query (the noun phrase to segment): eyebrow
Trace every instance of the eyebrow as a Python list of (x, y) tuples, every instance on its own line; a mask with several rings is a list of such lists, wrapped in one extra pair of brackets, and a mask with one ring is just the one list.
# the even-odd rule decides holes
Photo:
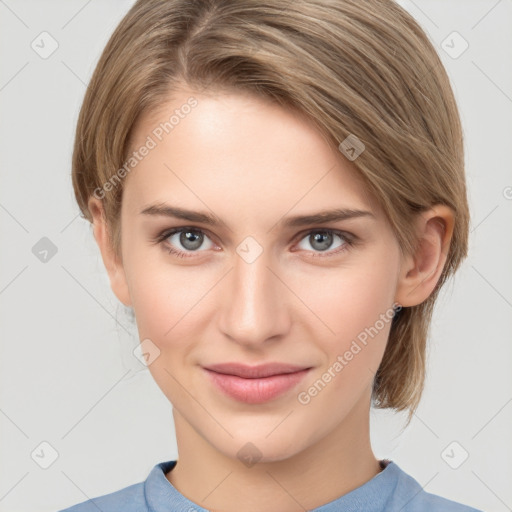
[[(355, 218), (364, 217), (370, 217), (375, 219), (375, 215), (369, 211), (346, 208), (339, 208), (337, 209), (320, 211), (316, 213), (289, 217), (283, 219), (276, 224), (286, 227), (297, 227), (315, 224), (322, 224)], [(213, 226), (220, 225), (226, 226), (226, 223), (213, 214), (185, 209), (160, 203), (148, 206), (139, 213), (146, 215), (159, 216), (163, 216), (201, 223)]]

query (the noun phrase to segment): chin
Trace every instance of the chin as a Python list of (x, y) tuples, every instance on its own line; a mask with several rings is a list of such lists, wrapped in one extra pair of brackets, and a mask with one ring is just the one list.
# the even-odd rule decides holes
[(213, 447), (227, 457), (235, 460), (237, 459), (247, 467), (251, 467), (255, 464), (280, 462), (289, 459), (307, 447), (307, 442), (305, 438), (298, 439), (290, 435), (290, 433), (285, 431), (278, 434), (277, 432), (268, 435), (268, 430), (264, 433), (245, 430), (247, 431), (234, 433), (234, 438), (224, 438), (219, 444), (217, 439), (208, 440)]

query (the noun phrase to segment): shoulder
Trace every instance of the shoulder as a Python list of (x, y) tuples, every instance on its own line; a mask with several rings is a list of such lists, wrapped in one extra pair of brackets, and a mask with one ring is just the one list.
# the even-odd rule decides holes
[(70, 507), (57, 512), (96, 512), (100, 511), (109, 512), (143, 512), (147, 511), (146, 501), (144, 495), (144, 482), (140, 482), (111, 493), (81, 502)]
[(398, 477), (396, 487), (386, 510), (399, 510), (403, 512), (482, 512), (482, 511), (471, 507), (425, 491), (422, 487), (413, 477), (406, 473), (395, 464), (394, 469), (398, 472)]

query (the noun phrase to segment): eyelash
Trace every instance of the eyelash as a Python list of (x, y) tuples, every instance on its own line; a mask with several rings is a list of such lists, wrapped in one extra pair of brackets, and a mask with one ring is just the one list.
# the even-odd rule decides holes
[[(356, 237), (353, 235), (342, 231), (331, 229), (316, 228), (300, 234), (301, 236), (298, 240), (298, 242), (302, 241), (305, 237), (314, 233), (326, 233), (339, 236), (343, 240), (344, 244), (340, 247), (334, 250), (323, 252), (313, 252), (312, 257), (322, 257), (320, 258), (332, 257), (348, 250), (356, 244)], [(194, 253), (201, 252), (204, 251), (190, 251), (190, 256), (187, 252), (178, 250), (165, 244), (166, 240), (171, 236), (177, 233), (188, 232), (200, 233), (204, 235), (209, 236), (202, 229), (184, 226), (186, 227), (175, 228), (161, 232), (153, 241), (156, 244), (162, 244), (169, 254), (182, 258), (194, 257)]]

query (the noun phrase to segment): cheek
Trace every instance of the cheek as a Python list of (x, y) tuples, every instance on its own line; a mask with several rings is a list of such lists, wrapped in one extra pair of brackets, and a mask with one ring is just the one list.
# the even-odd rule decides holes
[(134, 251), (126, 263), (126, 271), (133, 306), (141, 339), (150, 338), (163, 351), (172, 346), (175, 350), (180, 343), (184, 345), (202, 329), (206, 321), (204, 311), (210, 300), (208, 291), (212, 286), (214, 276), (210, 276), (206, 270), (203, 272), (196, 267), (179, 267), (169, 262), (166, 252), (153, 247), (154, 250), (138, 253)]
[(335, 423), (345, 416), (360, 400), (364, 393), (369, 393), (376, 372), (382, 360), (389, 335), (393, 313), (392, 309), (394, 289), (393, 274), (381, 266), (374, 265), (358, 269), (345, 269), (339, 273), (339, 280), (334, 279), (316, 293), (308, 296), (309, 303), (331, 332), (324, 330), (327, 334), (317, 339), (320, 347), (326, 356), (323, 365), (310, 381), (305, 383), (297, 400), (310, 418), (325, 414), (325, 410), (332, 410), (331, 422), (326, 422), (325, 428)]
[[(327, 270), (323, 275), (312, 273), (303, 284), (301, 298), (326, 326), (327, 336), (331, 330), (331, 338), (341, 340), (345, 343), (376, 323), (384, 315), (391, 317), (397, 276), (393, 272), (394, 266), (383, 258), (379, 261), (372, 258), (354, 265)], [(385, 330), (379, 321), (380, 330)]]
[(149, 339), (157, 348), (152, 350), (159, 354), (148, 367), (153, 378), (164, 394), (177, 410), (187, 410), (186, 395), (183, 390), (187, 378), (182, 375), (183, 363), (189, 356), (206, 328), (207, 323), (204, 312), (205, 305), (208, 301), (208, 296), (203, 296), (212, 285), (206, 286), (208, 279), (198, 280), (190, 272), (161, 262), (149, 264), (147, 260), (132, 261), (130, 287), (140, 340)]
[[(303, 288), (303, 300), (321, 320), (325, 327), (319, 345), (325, 356), (324, 364), (318, 374), (311, 390), (312, 394), (305, 397), (306, 402), (310, 397), (319, 406), (326, 407), (326, 401), (334, 400), (347, 407), (351, 406), (371, 384), (382, 359), (389, 335), (393, 313), (393, 304), (397, 278), (394, 251), (382, 249), (382, 251), (368, 252), (352, 265), (341, 266), (338, 270), (330, 268), (315, 284), (313, 275)], [(317, 400), (315, 393), (323, 395)]]

